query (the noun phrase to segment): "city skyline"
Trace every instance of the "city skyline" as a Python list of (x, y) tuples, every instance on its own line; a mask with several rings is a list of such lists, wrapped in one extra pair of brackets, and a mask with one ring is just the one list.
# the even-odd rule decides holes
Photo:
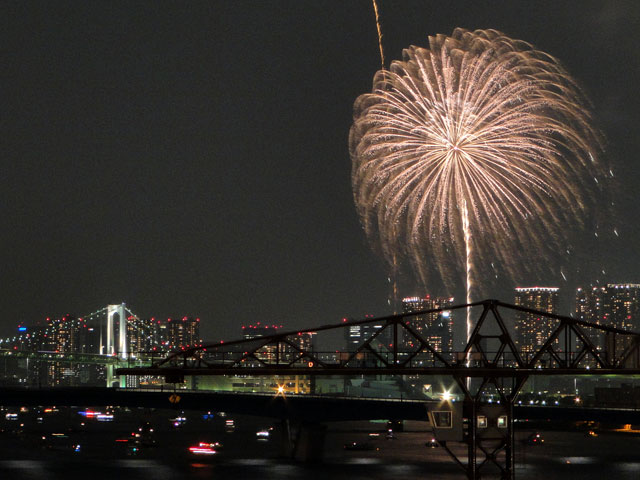
[[(640, 284), (627, 282), (593, 287), (578, 287), (571, 291), (553, 286), (532, 285), (515, 287), (506, 303), (578, 319), (601, 325), (607, 325), (626, 330), (640, 332)], [(120, 307), (126, 308), (128, 335), (133, 332), (131, 344), (143, 342), (139, 337), (142, 332), (153, 330), (158, 338), (163, 338), (162, 331), (181, 322), (196, 322), (200, 331), (200, 318), (196, 316), (177, 315), (163, 319), (153, 315), (138, 315), (123, 304), (109, 306), (86, 315), (79, 316), (69, 313), (17, 324), (0, 335), (0, 348), (4, 347), (3, 342), (8, 345), (29, 333), (32, 339), (18, 340), (22, 344), (33, 344), (33, 332), (70, 319), (91, 326), (106, 325), (106, 310)], [(438, 350), (445, 341), (448, 350), (463, 347), (466, 337), (463, 323), (454, 321), (461, 315), (454, 316), (445, 311), (442, 320), (446, 320), (446, 331), (440, 330), (444, 325), (437, 326), (441, 319), (439, 315), (431, 314), (425, 317), (416, 317), (409, 322), (418, 333), (433, 342)], [(539, 342), (531, 340), (547, 335), (554, 326), (549, 318), (543, 326), (530, 323), (536, 319), (530, 314), (519, 313), (506, 324), (513, 331), (516, 344), (528, 351), (533, 347), (540, 347)], [(448, 296), (436, 296), (426, 293), (418, 295), (414, 292), (412, 296), (397, 298), (401, 307), (397, 315), (410, 315), (419, 311), (456, 307), (465, 303)], [(226, 337), (218, 336), (198, 339), (202, 344), (246, 338), (253, 332), (258, 336), (267, 335), (269, 331), (295, 331), (296, 326), (257, 321), (253, 324), (237, 325), (237, 331)], [(382, 327), (382, 323), (361, 331), (359, 326), (349, 333), (359, 339)], [(156, 350), (153, 346), (162, 347), (166, 342), (148, 343), (147, 348), (132, 349), (136, 351)], [(350, 320), (372, 319), (380, 315), (365, 314), (360, 317), (342, 318), (343, 322)], [(571, 301), (561, 307), (559, 299), (571, 297)], [(174, 345), (189, 347), (194, 342), (179, 342)], [(315, 328), (320, 326), (307, 324), (300, 328)], [(102, 313), (104, 320), (95, 321)], [(345, 338), (347, 346), (354, 342)], [(626, 312), (623, 317), (614, 311)], [(206, 319), (201, 325), (206, 328)], [(173, 346), (173, 341), (165, 344)], [(337, 344), (329, 348), (339, 348)]]
[[(380, 62), (374, 16), (369, 0), (342, 5), (275, 2), (264, 5), (194, 3), (188, 9), (173, 5), (88, 4), (56, 7), (44, 3), (3, 5), (9, 27), (2, 32), (7, 67), (2, 135), (6, 142), (2, 183), (4, 232), (3, 249), (2, 329), (69, 310), (81, 315), (107, 301), (128, 301), (139, 312), (190, 312), (206, 320), (204, 338), (236, 337), (236, 326), (259, 317), (296, 328), (331, 323), (343, 317), (387, 314), (388, 274), (381, 260), (370, 251), (353, 205), (347, 140), (355, 98), (369, 89)], [(640, 182), (640, 169), (635, 168), (640, 140), (632, 135), (640, 121), (636, 87), (640, 68), (637, 33), (632, 20), (640, 15), (636, 2), (540, 2), (533, 11), (528, 2), (455, 2), (434, 8), (433, 2), (382, 3), (380, 9), (387, 61), (400, 58), (403, 47), (424, 45), (428, 35), (448, 34), (455, 28), (494, 28), (530, 43), (559, 59), (592, 100), (594, 114), (608, 141), (606, 151), (617, 178), (618, 234), (592, 252), (586, 271), (605, 266), (601, 279), (582, 271), (569, 285), (559, 278), (539, 279), (536, 284), (553, 284), (570, 291), (581, 282), (638, 282), (640, 231), (636, 187)], [(509, 301), (513, 285), (506, 285), (493, 296)], [(407, 278), (401, 292), (419, 291)], [(462, 298), (460, 292), (432, 292)]]
[[(464, 306), (454, 304), (454, 298), (427, 295), (402, 298), (402, 318), (394, 317), (355, 319), (343, 319), (339, 324), (316, 326), (318, 331), (295, 332), (287, 326), (261, 323), (237, 326), (242, 336), (215, 342), (214, 348), (200, 337), (200, 318), (186, 317), (163, 320), (139, 317), (123, 304), (109, 305), (85, 318), (66, 315), (61, 318), (48, 318), (45, 325), (19, 326), (19, 335), (11, 339), (0, 339), (0, 348), (3, 352), (5, 380), (17, 385), (76, 386), (84, 384), (115, 384), (114, 366), (156, 360), (170, 353), (211, 350), (215, 354), (247, 355), (245, 367), (262, 368), (264, 361), (300, 361), (304, 364), (352, 357), (366, 363), (367, 352), (379, 360), (392, 353), (430, 364), (434, 361), (425, 345), (449, 359), (460, 359), (464, 338), (454, 338), (453, 321), (459, 315), (465, 315)], [(633, 336), (604, 334), (597, 326), (636, 332), (640, 331), (640, 284), (625, 283), (576, 290), (573, 317), (581, 322), (578, 329), (557, 337), (559, 325), (575, 325), (558, 311), (558, 287), (515, 287), (513, 306), (500, 302), (482, 302), (473, 307), (482, 325), (488, 308), (505, 307), (496, 317), (505, 327), (516, 351), (527, 361), (546, 348), (552, 348), (552, 358), (538, 358), (544, 368), (548, 361), (559, 361), (564, 352), (576, 359), (585, 355), (585, 349), (610, 359), (620, 355), (629, 356)], [(162, 385), (162, 378), (147, 374), (141, 379), (120, 377), (120, 386)], [(497, 348), (490, 341), (499, 337), (485, 328), (473, 329), (482, 341), (472, 340), (473, 348)], [(317, 333), (329, 329), (341, 329), (341, 344), (326, 343), (332, 338)], [(250, 381), (241, 384), (242, 388), (272, 388), (273, 382)], [(290, 386), (296, 391), (309, 391), (310, 384), (291, 377)], [(556, 336), (551, 347), (547, 346), (552, 334)], [(538, 312), (520, 310), (520, 306)], [(120, 321), (120, 315), (126, 315), (124, 323)]]

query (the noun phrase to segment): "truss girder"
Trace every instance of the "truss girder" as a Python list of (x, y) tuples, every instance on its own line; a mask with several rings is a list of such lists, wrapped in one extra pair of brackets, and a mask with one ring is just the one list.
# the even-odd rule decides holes
[[(162, 375), (165, 369), (183, 368), (185, 375), (201, 374), (209, 368), (210, 374), (233, 374), (236, 369), (271, 372), (281, 369), (283, 374), (294, 370), (312, 375), (352, 371), (397, 374), (448, 374), (470, 377), (480, 376), (483, 369), (498, 369), (501, 377), (521, 378), (533, 374), (590, 374), (601, 371), (636, 374), (640, 372), (640, 334), (577, 320), (572, 318), (503, 303), (497, 300), (485, 301), (451, 307), (338, 324), (262, 337), (206, 345), (174, 353), (144, 369)], [(440, 312), (482, 307), (463, 352), (440, 351), (408, 322), (413, 317)], [(345, 329), (355, 325), (375, 324), (383, 325), (354, 350), (329, 360), (319, 352), (303, 348), (291, 339), (298, 333)], [(517, 348), (507, 322), (503, 316), (503, 311), (520, 311), (552, 319), (557, 323), (542, 345), (532, 352), (527, 360)], [(599, 350), (592, 340), (595, 335), (630, 337), (628, 347), (620, 353)], [(412, 340), (403, 348), (399, 348), (399, 337)], [(393, 345), (381, 341), (383, 335), (392, 336)], [(120, 373), (135, 374), (138, 369), (120, 369)], [(569, 348), (571, 339), (579, 348), (574, 352)], [(486, 347), (489, 343), (497, 345), (493, 350)]]

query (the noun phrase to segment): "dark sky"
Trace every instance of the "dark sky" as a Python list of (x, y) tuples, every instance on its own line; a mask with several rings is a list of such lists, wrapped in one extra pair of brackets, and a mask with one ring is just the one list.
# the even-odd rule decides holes
[[(380, 60), (371, 1), (273, 1), (127, 2), (3, 2), (0, 8), (2, 169), (0, 177), (1, 261), (0, 333), (8, 333), (16, 324), (68, 313), (86, 314), (110, 303), (125, 301), (140, 316), (194, 315), (202, 318), (207, 339), (238, 337), (240, 324), (262, 321), (294, 328), (336, 322), (343, 316), (386, 313), (386, 269), (369, 249), (353, 205), (347, 142), (355, 97), (370, 90)], [(619, 241), (594, 252), (595, 260), (607, 266), (607, 282), (640, 282), (640, 207), (638, 203), (640, 134), (640, 1), (420, 1), (380, 0), (387, 59), (399, 58), (403, 47), (426, 44), (427, 35), (452, 32), (455, 27), (494, 28), (531, 43), (560, 59), (588, 92), (608, 142), (607, 153), (619, 180)]]

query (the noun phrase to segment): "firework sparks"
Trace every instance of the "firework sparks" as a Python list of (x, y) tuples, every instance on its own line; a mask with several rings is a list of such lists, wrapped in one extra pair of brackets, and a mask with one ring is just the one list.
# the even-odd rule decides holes
[(397, 256), (407, 259), (425, 286), (438, 282), (450, 288), (464, 277), (469, 301), (474, 283), (479, 293), (478, 279), (494, 278), (498, 270), (515, 281), (549, 270), (548, 262), (540, 261), (571, 248), (571, 235), (586, 224), (608, 168), (601, 164), (602, 145), (581, 91), (557, 60), (525, 43), (492, 30), (472, 32), (457, 28), (452, 35), (429, 37), (429, 49), (412, 46), (403, 52), (404, 60), (392, 62), (390, 70), (376, 73), (372, 93), (359, 96), (354, 105), (354, 122), (349, 136), (354, 200), (367, 235), (391, 265)]

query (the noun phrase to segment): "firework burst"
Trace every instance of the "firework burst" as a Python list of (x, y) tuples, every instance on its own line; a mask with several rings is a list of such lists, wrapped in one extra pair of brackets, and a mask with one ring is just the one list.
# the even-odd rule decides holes
[(493, 30), (468, 31), (457, 28), (452, 35), (429, 37), (429, 48), (411, 47), (403, 51), (403, 60), (392, 62), (390, 69), (376, 73), (372, 93), (361, 95), (354, 105), (354, 121), (349, 137), (355, 203), (367, 235), (391, 265), (401, 258), (407, 260), (425, 286), (438, 282), (451, 289), (464, 278), (469, 298), (473, 284), (478, 294), (499, 272), (516, 281), (559, 269), (562, 263), (543, 261), (572, 250), (572, 237), (589, 224), (607, 170), (601, 162), (602, 144), (598, 131), (594, 128), (588, 104), (578, 86), (557, 60), (525, 43)]

